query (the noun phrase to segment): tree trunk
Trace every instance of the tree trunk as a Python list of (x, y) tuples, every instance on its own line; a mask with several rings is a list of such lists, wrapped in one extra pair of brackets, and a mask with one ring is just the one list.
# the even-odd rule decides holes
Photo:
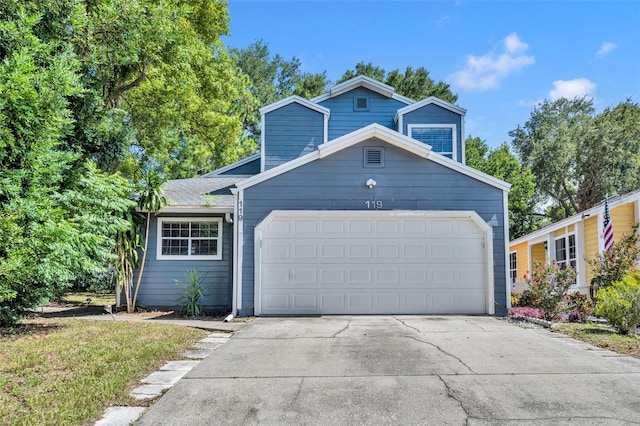
[(140, 265), (139, 274), (137, 278), (135, 291), (132, 302), (133, 310), (135, 310), (136, 303), (138, 292), (140, 287), (141, 281), (146, 259), (147, 249), (149, 236), (150, 216), (150, 211), (147, 211), (147, 214), (145, 230), (145, 241), (144, 245), (142, 249), (142, 260)]

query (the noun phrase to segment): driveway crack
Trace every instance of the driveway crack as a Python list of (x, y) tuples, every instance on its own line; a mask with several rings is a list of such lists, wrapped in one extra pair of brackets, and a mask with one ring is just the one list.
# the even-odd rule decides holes
[(445, 381), (441, 375), (437, 375), (437, 376), (441, 381), (445, 387), (445, 388), (447, 392), (447, 396), (457, 402), (460, 406), (464, 413), (465, 417), (465, 423), (463, 424), (467, 425), (469, 421), (470, 415), (468, 411), (465, 407), (462, 401), (456, 397), (446, 381)]
[(345, 331), (350, 327), (351, 321), (352, 320), (347, 320), (347, 323), (345, 327), (335, 333), (332, 337), (333, 338), (335, 338), (340, 334)]
[[(421, 343), (429, 345), (435, 348), (444, 354), (451, 357), (455, 359), (466, 368), (473, 374), (478, 374), (474, 370), (461, 359), (453, 354), (446, 351), (437, 345), (431, 342), (424, 340), (418, 338), (418, 337), (410, 335), (405, 335), (404, 337), (410, 338), (415, 340)], [(408, 325), (403, 321), (399, 319), (394, 317), (398, 321), (406, 327), (420, 333), (420, 330)]]

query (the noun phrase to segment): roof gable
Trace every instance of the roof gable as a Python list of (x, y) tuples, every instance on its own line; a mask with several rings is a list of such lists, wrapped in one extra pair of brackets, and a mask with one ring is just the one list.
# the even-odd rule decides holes
[(431, 151), (431, 147), (381, 125), (375, 123), (321, 145), (315, 151), (244, 180), (236, 185), (238, 189), (245, 189), (316, 160), (322, 158), (371, 138), (377, 138), (397, 147), (412, 153), (422, 158), (427, 159), (507, 192), (511, 185), (505, 182), (467, 166)]
[(297, 103), (312, 110), (316, 111), (325, 115), (325, 116), (329, 116), (330, 110), (318, 104), (313, 101), (310, 101), (299, 96), (294, 95), (271, 104), (265, 106), (259, 109), (260, 114), (264, 115), (270, 112), (283, 107), (292, 103)]
[(467, 111), (466, 109), (459, 107), (434, 96), (431, 96), (420, 101), (399, 109), (396, 114), (396, 122), (399, 117), (403, 115), (416, 110), (427, 105), (434, 104), (443, 108), (451, 111), (462, 116), (465, 116)]
[(403, 96), (396, 93), (393, 87), (385, 84), (366, 76), (357, 76), (347, 81), (332, 87), (327, 93), (311, 99), (312, 102), (318, 103), (350, 91), (358, 87), (363, 87), (389, 98), (397, 100), (408, 105), (412, 104), (416, 102), (409, 98)]

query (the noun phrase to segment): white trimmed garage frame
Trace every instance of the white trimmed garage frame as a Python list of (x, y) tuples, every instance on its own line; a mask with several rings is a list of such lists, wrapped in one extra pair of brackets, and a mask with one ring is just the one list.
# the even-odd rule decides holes
[(254, 236), (254, 245), (255, 249), (254, 260), (254, 315), (258, 316), (262, 315), (262, 240), (263, 232), (276, 219), (324, 218), (370, 217), (371, 219), (384, 218), (414, 218), (418, 217), (428, 219), (469, 219), (484, 233), (484, 252), (486, 293), (485, 298), (486, 314), (495, 315), (494, 298), (493, 249), (493, 228), (488, 224), (474, 211), (412, 211), (398, 210), (387, 211), (319, 210), (274, 210), (268, 215), (255, 227)]

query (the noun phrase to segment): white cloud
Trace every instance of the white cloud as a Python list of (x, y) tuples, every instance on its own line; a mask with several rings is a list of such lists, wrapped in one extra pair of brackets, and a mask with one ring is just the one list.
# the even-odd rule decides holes
[(606, 54), (612, 51), (618, 47), (616, 43), (610, 42), (603, 42), (600, 47), (598, 51), (596, 53), (597, 56), (601, 56)]
[(481, 56), (476, 56), (471, 54), (467, 55), (466, 64), (463, 69), (452, 74), (448, 77), (452, 84), (463, 89), (474, 90), (485, 90), (497, 87), (502, 80), (511, 74), (535, 62), (535, 57), (525, 53), (529, 48), (528, 44), (522, 41), (516, 33), (512, 33), (503, 40), (504, 45), (501, 53), (491, 52), (485, 54)]
[(554, 89), (549, 92), (549, 94), (552, 100), (556, 100), (563, 98), (571, 100), (575, 98), (581, 98), (587, 96), (593, 96), (596, 88), (596, 84), (585, 78), (578, 78), (571, 80), (558, 80), (553, 82)]

